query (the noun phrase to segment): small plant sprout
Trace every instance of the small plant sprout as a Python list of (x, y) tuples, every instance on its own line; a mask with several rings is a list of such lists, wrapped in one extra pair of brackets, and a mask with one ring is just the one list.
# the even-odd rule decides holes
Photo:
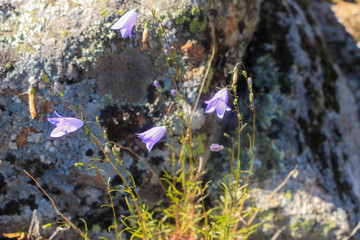
[(74, 132), (83, 126), (83, 124), (82, 120), (76, 118), (70, 117), (64, 117), (60, 115), (55, 111), (55, 114), (59, 117), (55, 118), (48, 118), (48, 120), (51, 124), (56, 125), (56, 128), (51, 132), (50, 137), (56, 138), (61, 137), (69, 133)]
[(154, 145), (162, 138), (166, 131), (166, 127), (164, 126), (160, 126), (158, 127), (154, 127), (149, 130), (142, 133), (136, 133), (137, 136), (141, 138), (144, 143), (145, 143), (148, 150), (150, 152)]
[(210, 151), (217, 152), (222, 151), (224, 148), (224, 146), (223, 146), (215, 143), (210, 146)]
[(207, 105), (205, 112), (206, 113), (210, 113), (216, 111), (219, 118), (222, 119), (225, 113), (225, 111), (231, 111), (231, 107), (230, 109), (227, 105), (228, 99), (228, 93), (226, 88), (223, 88), (215, 94), (215, 96), (211, 99), (205, 102)]
[(137, 18), (138, 10), (136, 9), (129, 11), (122, 16), (111, 28), (113, 30), (120, 30), (122, 37), (122, 38), (126, 38), (128, 35), (131, 40), (131, 33), (134, 26), (136, 22)]

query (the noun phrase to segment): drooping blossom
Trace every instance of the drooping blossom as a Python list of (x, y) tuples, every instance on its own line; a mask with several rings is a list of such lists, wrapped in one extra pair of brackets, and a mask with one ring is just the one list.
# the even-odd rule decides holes
[(215, 94), (215, 96), (211, 99), (207, 101), (204, 102), (207, 104), (208, 104), (206, 108), (205, 113), (210, 113), (216, 111), (219, 118), (222, 119), (225, 113), (225, 111), (231, 111), (231, 107), (230, 109), (227, 105), (228, 100), (228, 96), (227, 89), (225, 88), (223, 88)]
[(55, 114), (59, 117), (55, 118), (48, 118), (48, 120), (51, 124), (56, 125), (56, 128), (51, 132), (50, 137), (52, 137), (56, 138), (61, 137), (69, 133), (74, 132), (83, 126), (83, 122), (79, 119), (71, 117), (64, 117), (59, 114), (55, 111)]
[(216, 144), (212, 144), (210, 147), (210, 151), (217, 152), (218, 152), (224, 149), (224, 146), (220, 145), (215, 143)]
[(137, 13), (138, 15), (137, 9), (136, 9), (129, 11), (122, 16), (111, 28), (113, 30), (118, 30), (120, 29), (121, 34), (123, 38), (126, 38), (128, 35), (131, 40), (131, 32), (136, 22), (137, 18)]
[(160, 126), (158, 127), (154, 127), (149, 130), (142, 133), (136, 133), (137, 136), (141, 138), (144, 143), (145, 143), (148, 150), (150, 152), (154, 145), (162, 138), (166, 131), (166, 127), (164, 126)]

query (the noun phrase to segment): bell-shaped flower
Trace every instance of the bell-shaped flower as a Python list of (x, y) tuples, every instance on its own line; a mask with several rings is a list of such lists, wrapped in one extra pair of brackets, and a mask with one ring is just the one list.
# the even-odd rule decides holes
[(160, 126), (158, 127), (154, 127), (149, 130), (142, 133), (136, 133), (137, 136), (141, 138), (144, 143), (145, 143), (148, 150), (150, 152), (154, 145), (162, 138), (166, 131), (166, 127), (164, 126)]
[(52, 137), (56, 138), (61, 137), (69, 133), (74, 132), (83, 126), (83, 121), (79, 119), (71, 117), (64, 117), (60, 115), (55, 111), (55, 114), (59, 117), (55, 118), (48, 118), (48, 120), (51, 124), (56, 125), (56, 128), (51, 132), (50, 137)]
[(137, 13), (138, 15), (137, 9), (135, 9), (130, 11), (129, 11), (122, 16), (111, 28), (113, 30), (118, 30), (120, 29), (121, 34), (123, 38), (126, 38), (128, 35), (131, 40), (131, 32), (136, 22), (137, 18)]
[(228, 96), (227, 89), (225, 88), (223, 88), (215, 94), (215, 96), (211, 99), (205, 102), (207, 105), (205, 112), (206, 113), (210, 113), (216, 111), (219, 118), (222, 119), (225, 113), (225, 111), (231, 111), (231, 107), (230, 109), (227, 105), (228, 100)]
[(217, 152), (218, 152), (224, 149), (224, 146), (220, 145), (215, 143), (216, 144), (212, 144), (210, 147), (210, 151)]

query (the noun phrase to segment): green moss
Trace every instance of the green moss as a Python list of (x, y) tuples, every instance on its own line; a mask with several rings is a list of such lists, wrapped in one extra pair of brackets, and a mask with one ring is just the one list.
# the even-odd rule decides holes
[(91, 231), (97, 233), (101, 231), (101, 227), (100, 226), (96, 224), (97, 225), (93, 225), (93, 228), (92, 226)]
[(203, 134), (199, 134), (195, 139), (195, 142), (199, 143), (197, 144), (199, 145), (195, 147), (194, 152), (195, 156), (198, 156), (204, 154), (206, 150), (205, 141), (206, 141), (208, 137), (204, 132)]
[(267, 222), (268, 221), (272, 222), (274, 221), (275, 213), (272, 211), (266, 211), (268, 212), (263, 212), (265, 213), (261, 214), (260, 218), (265, 221)]
[[(214, 74), (213, 72), (213, 68), (210, 68), (208, 74), (207, 79), (206, 79), (202, 93), (207, 93), (209, 90), (210, 84)], [(209, 57), (208, 59), (210, 59)]]
[(66, 37), (68, 35), (68, 31), (66, 30), (62, 30), (61, 32), (61, 36), (64, 37)]
[(287, 191), (285, 194), (285, 199), (287, 200), (291, 200), (292, 199), (292, 195), (291, 191)]
[(181, 25), (185, 23), (186, 19), (186, 17), (182, 15), (181, 16), (177, 16), (174, 20), (174, 23), (177, 25)]
[[(105, 53), (110, 50), (106, 43), (115, 36), (114, 32), (110, 30), (110, 23), (102, 23), (100, 22), (92, 27), (85, 35), (86, 40), (84, 44), (81, 48), (81, 56), (76, 56), (71, 59), (72, 63), (78, 66), (83, 70), (88, 71), (91, 63), (95, 62)], [(65, 56), (70, 58), (71, 56)]]
[(40, 22), (38, 20), (38, 14), (40, 10), (38, 9), (33, 9), (35, 10), (31, 11), (30, 15), (31, 17), (31, 21), (32, 23), (36, 23)]
[(207, 20), (205, 17), (202, 22), (199, 17), (195, 17), (193, 21), (190, 24), (189, 29), (191, 33), (201, 32), (205, 31), (205, 30), (207, 26)]
[(111, 13), (107, 10), (102, 10), (101, 13), (102, 16), (105, 17), (109, 16), (110, 14)]
[(318, 236), (321, 234), (317, 231), (316, 222), (315, 220), (304, 220), (306, 221), (302, 221), (296, 222), (294, 223), (289, 226), (289, 230), (292, 237), (297, 238), (302, 238), (308, 236)]
[(126, 10), (122, 9), (120, 9), (114, 14), (121, 16), (125, 14)]
[(6, 63), (5, 67), (8, 71), (12, 66), (12, 65), (9, 61), (8, 63)]
[(194, 34), (198, 32), (202, 32), (205, 31), (208, 22), (206, 16), (200, 11), (199, 7), (193, 7), (190, 11), (182, 12), (177, 16), (174, 19), (174, 23), (177, 25), (183, 25), (188, 26), (190, 32)]
[(195, 16), (199, 16), (201, 13), (201, 12), (198, 6), (194, 7), (191, 9), (191, 15)]
[(327, 221), (323, 226), (323, 232), (322, 236), (327, 237), (329, 232), (337, 227), (337, 224), (335, 222), (331, 221)]

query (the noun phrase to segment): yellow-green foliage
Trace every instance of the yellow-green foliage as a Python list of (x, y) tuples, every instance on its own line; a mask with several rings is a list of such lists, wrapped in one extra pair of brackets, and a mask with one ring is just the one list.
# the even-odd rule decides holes
[(178, 25), (182, 25), (185, 23), (189, 23), (189, 31), (194, 34), (194, 33), (201, 32), (205, 31), (205, 30), (207, 26), (207, 20), (206, 16), (202, 16), (201, 12), (199, 8), (200, 7), (193, 7), (190, 11), (190, 13), (184, 13), (184, 12), (180, 14), (176, 17), (174, 19), (175, 24)]
[(195, 147), (194, 152), (195, 156), (198, 156), (204, 154), (206, 150), (205, 142), (207, 138), (207, 136), (204, 132), (203, 134), (199, 134), (195, 139), (195, 142), (199, 143), (198, 144), (196, 148)]
[(337, 226), (335, 222), (329, 220), (329, 221), (326, 222), (323, 226), (323, 232), (322, 236), (327, 237), (329, 232), (333, 229), (335, 229)]
[(68, 31), (66, 30), (62, 30), (61, 32), (61, 36), (64, 37), (66, 37), (68, 35)]
[[(312, 220), (299, 221), (294, 223), (289, 226), (290, 233), (292, 237), (297, 238), (301, 238), (309, 235), (313, 235), (317, 232), (314, 231), (314, 227), (316, 223), (316, 221), (311, 219)], [(320, 233), (319, 234), (320, 236)]]
[(285, 199), (287, 200), (291, 200), (292, 199), (292, 195), (291, 191), (287, 191), (285, 194)]
[(182, 15), (178, 16), (174, 19), (174, 21), (176, 25), (181, 25), (185, 23), (186, 19), (186, 17)]
[[(208, 74), (207, 79), (206, 79), (202, 93), (207, 93), (209, 90), (210, 84), (213, 77), (213, 68), (210, 68)], [(209, 55), (207, 59), (210, 59), (210, 55)]]

